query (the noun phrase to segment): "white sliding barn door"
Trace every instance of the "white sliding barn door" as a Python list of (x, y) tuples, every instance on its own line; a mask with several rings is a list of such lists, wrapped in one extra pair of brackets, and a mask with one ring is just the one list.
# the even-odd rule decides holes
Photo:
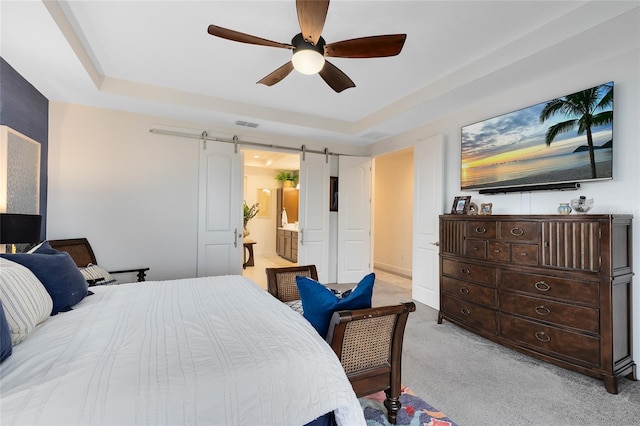
[(329, 187), (330, 167), (325, 155), (306, 153), (300, 163), (299, 223), (298, 242), (298, 261), (299, 265), (314, 264), (317, 268), (319, 281), (326, 283), (328, 279), (329, 251)]
[(413, 264), (412, 295), (413, 299), (439, 310), (439, 216), (443, 211), (444, 206), (443, 193), (443, 143), (442, 136), (438, 135), (427, 139), (414, 146), (414, 180), (413, 245)]
[(338, 223), (337, 283), (356, 283), (372, 270), (371, 255), (371, 158), (365, 157), (341, 156), (339, 160)]
[(198, 251), (197, 276), (203, 276), (237, 274), (242, 274), (242, 263), (243, 247), (242, 234), (243, 228), (242, 195), (243, 154), (239, 152), (235, 153), (233, 144), (208, 141), (200, 152), (198, 240)]

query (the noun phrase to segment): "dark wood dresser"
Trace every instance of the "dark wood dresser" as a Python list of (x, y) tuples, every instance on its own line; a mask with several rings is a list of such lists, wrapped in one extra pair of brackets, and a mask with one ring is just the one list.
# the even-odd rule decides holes
[(542, 360), (604, 380), (606, 390), (610, 393), (618, 393), (617, 377), (624, 375), (636, 381), (635, 364), (632, 359), (631, 329), (632, 237), (632, 215), (441, 215), (440, 220), (440, 307), (438, 323), (446, 319), (464, 328), (496, 342)]

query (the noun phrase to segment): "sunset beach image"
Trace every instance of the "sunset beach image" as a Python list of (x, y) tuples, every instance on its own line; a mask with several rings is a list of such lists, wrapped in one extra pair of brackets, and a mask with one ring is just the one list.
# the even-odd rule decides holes
[(537, 184), (573, 182), (595, 179), (612, 179), (613, 123), (613, 82), (602, 85), (467, 126), (462, 128), (461, 189), (476, 189), (519, 186)]

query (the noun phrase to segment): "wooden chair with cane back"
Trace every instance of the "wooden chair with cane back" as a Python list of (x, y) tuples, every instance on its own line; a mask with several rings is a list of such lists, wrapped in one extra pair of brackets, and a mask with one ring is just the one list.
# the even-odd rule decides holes
[(387, 409), (389, 422), (395, 425), (400, 407), (402, 349), (404, 332), (409, 313), (415, 311), (415, 303), (409, 302), (397, 305), (377, 307), (367, 309), (338, 311), (333, 313), (326, 339), (340, 360), (357, 396), (360, 397), (380, 391), (385, 391), (386, 397), (384, 404)]
[(305, 276), (318, 281), (317, 269), (315, 265), (305, 265), (303, 266), (284, 267), (272, 268), (266, 268), (268, 292), (278, 299), (283, 302), (292, 302), (300, 299), (300, 295), (296, 283), (296, 276)]

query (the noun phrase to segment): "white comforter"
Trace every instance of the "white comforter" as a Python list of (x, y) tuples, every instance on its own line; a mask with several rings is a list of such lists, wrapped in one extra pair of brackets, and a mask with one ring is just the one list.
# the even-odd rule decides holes
[(225, 276), (160, 282), (151, 282), (91, 288), (96, 294), (86, 298), (70, 311), (50, 318), (22, 343), (14, 347), (13, 355), (0, 366), (0, 424), (5, 425), (302, 425), (327, 412), (335, 411), (338, 425), (365, 425), (362, 409), (335, 354), (304, 318), (271, 296), (251, 281), (240, 276)]

